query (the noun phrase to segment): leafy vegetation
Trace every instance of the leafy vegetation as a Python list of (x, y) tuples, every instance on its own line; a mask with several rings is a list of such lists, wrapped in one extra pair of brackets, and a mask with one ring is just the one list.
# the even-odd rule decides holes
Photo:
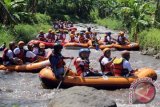
[[(103, 25), (109, 28), (114, 29), (127, 29), (130, 33), (130, 37), (134, 42), (138, 41), (140, 42), (142, 40), (137, 40), (142, 37), (138, 37), (140, 36), (142, 31), (147, 32), (151, 27), (151, 30), (154, 26), (156, 29), (160, 28), (160, 0), (0, 0), (0, 23), (10, 29), (11, 29), (10, 34), (10, 35), (14, 35), (14, 38), (19, 40), (19, 36), (21, 40), (22, 39), (26, 39), (27, 42), (30, 38), (30, 37), (34, 37), (36, 31), (37, 31), (42, 28), (46, 29), (50, 27), (47, 25), (52, 23), (52, 20), (59, 19), (64, 20), (79, 21), (83, 21), (85, 20), (95, 22), (99, 24)], [(20, 37), (21, 33), (22, 34), (26, 36), (29, 35), (28, 37), (23, 37), (25, 38)], [(14, 32), (11, 31), (15, 31), (15, 29), (17, 34), (16, 36)], [(35, 28), (33, 30), (30, 25)], [(3, 35), (7, 33), (3, 32), (2, 35)], [(37, 26), (39, 26), (40, 24), (41, 28)], [(24, 30), (24, 32), (19, 30)], [(21, 26), (22, 27), (17, 27), (17, 26)], [(44, 26), (47, 28), (43, 28)], [(11, 28), (15, 28), (14, 30)], [(5, 30), (1, 30), (1, 32), (3, 31)], [(157, 34), (152, 34), (155, 35)]]

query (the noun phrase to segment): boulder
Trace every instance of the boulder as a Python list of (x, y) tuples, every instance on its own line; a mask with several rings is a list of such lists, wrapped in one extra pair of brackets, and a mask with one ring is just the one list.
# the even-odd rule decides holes
[(53, 100), (52, 99), (48, 106), (49, 107), (117, 107), (116, 103), (112, 100), (110, 100), (105, 92), (101, 90), (98, 90), (94, 88), (83, 86), (74, 86), (76, 87), (72, 87), (68, 89), (64, 90), (61, 92), (56, 94)]
[(147, 49), (142, 50), (141, 54), (145, 55), (149, 55), (153, 56), (153, 55), (157, 54), (157, 50), (153, 49), (155, 48), (148, 47)]
[(155, 59), (160, 59), (160, 52), (155, 55), (154, 56)]

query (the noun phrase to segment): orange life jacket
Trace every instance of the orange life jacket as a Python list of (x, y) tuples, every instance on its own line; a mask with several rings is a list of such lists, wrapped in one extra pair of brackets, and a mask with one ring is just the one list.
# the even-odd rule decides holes
[(76, 69), (78, 77), (79, 76), (81, 76), (83, 72), (85, 72), (86, 69), (89, 69), (89, 63), (84, 63), (83, 69), (79, 64), (78, 64), (76, 60), (79, 58), (77, 57), (74, 61), (74, 65)]
[[(124, 70), (123, 65), (124, 59), (115, 59), (112, 64), (111, 67), (112, 67), (112, 71), (115, 76), (122, 76), (122, 71)], [(117, 60), (121, 60), (119, 61), (117, 63)]]

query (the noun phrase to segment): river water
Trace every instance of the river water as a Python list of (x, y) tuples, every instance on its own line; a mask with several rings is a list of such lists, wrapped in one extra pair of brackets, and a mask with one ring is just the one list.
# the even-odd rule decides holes
[[(0, 107), (47, 107), (48, 102), (53, 98), (55, 93), (55, 89), (45, 89), (41, 86), (41, 82), (39, 79), (38, 74), (34, 73), (26, 73), (14, 72), (0, 71)], [(160, 103), (160, 88), (156, 87), (156, 93), (157, 91), (155, 98), (151, 103), (147, 104), (134, 104), (130, 105), (128, 104), (129, 100), (129, 89), (119, 89), (111, 91), (112, 90), (103, 90), (107, 92), (106, 93), (110, 98), (111, 99), (115, 100), (118, 106), (119, 107), (125, 107), (123, 106), (130, 107), (158, 107), (160, 106), (159, 101)], [(157, 71), (158, 75), (157, 84), (160, 84), (160, 76), (159, 78), (160, 72), (160, 60), (154, 59), (153, 57), (141, 55), (139, 51), (131, 51), (131, 57), (130, 61), (133, 68), (137, 68), (148, 67), (152, 68)], [(99, 67), (98, 58), (103, 54), (101, 53), (103, 52), (92, 49), (90, 59), (91, 63), (91, 67), (100, 70), (100, 65)], [(91, 24), (78, 24), (78, 29), (85, 30), (86, 26), (92, 26), (94, 30), (98, 32), (102, 32), (111, 31), (111, 30), (105, 28), (105, 27), (93, 25)], [(78, 51), (76, 50), (69, 50), (63, 49), (62, 53), (63, 53), (64, 56), (72, 56), (77, 57), (78, 55)], [(118, 51), (112, 51), (112, 56), (120, 57), (120, 52)], [(66, 60), (67, 64), (69, 64), (70, 60)], [(70, 68), (75, 69), (73, 66)], [(112, 31), (113, 32), (115, 33), (116, 32)]]

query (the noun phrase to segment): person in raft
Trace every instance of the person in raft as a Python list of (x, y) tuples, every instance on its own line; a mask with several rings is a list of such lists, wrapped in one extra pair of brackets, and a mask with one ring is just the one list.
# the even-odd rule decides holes
[(53, 52), (52, 53), (49, 58), (50, 64), (51, 62), (51, 67), (54, 73), (56, 78), (59, 79), (63, 79), (63, 75), (65, 71), (65, 67), (64, 69), (65, 64), (64, 59), (72, 59), (75, 57), (64, 57), (61, 53), (61, 52), (63, 48), (63, 46), (61, 44), (57, 43), (55, 43)]
[(4, 49), (2, 57), (3, 65), (17, 65), (18, 63), (16, 62), (18, 62), (15, 58), (13, 50), (17, 47), (16, 46), (15, 41), (14, 43), (13, 41), (9, 43), (9, 49), (7, 48)]
[(130, 52), (125, 50), (125, 52), (124, 50), (121, 54), (122, 57), (118, 59), (117, 57), (113, 62), (111, 66), (112, 67), (112, 71), (115, 77), (116, 76), (122, 76), (126, 77), (134, 75), (132, 74), (137, 70), (133, 70), (133, 67), (132, 69), (131, 65), (129, 61), (130, 57)]
[(106, 45), (108, 44), (117, 43), (114, 41), (112, 41), (113, 37), (112, 39), (111, 34), (113, 33), (109, 32), (104, 33), (106, 34), (104, 38), (104, 41)]
[(111, 71), (111, 65), (116, 57), (111, 58), (111, 50), (109, 48), (105, 48), (103, 51), (104, 55), (101, 56), (99, 60), (99, 61), (101, 68), (102, 71), (104, 75), (107, 75), (112, 76), (113, 75)]
[(117, 41), (119, 45), (128, 45), (130, 43), (128, 39), (124, 36), (124, 32), (122, 31), (120, 31), (118, 37)]
[(87, 48), (83, 48), (79, 50), (79, 57), (77, 57), (74, 61), (74, 65), (76, 69), (77, 73), (77, 76), (81, 76), (85, 77), (90, 76), (102, 76), (102, 74), (95, 70), (94, 71), (92, 67), (91, 69), (89, 65), (90, 63), (89, 58), (90, 54), (90, 50)]

